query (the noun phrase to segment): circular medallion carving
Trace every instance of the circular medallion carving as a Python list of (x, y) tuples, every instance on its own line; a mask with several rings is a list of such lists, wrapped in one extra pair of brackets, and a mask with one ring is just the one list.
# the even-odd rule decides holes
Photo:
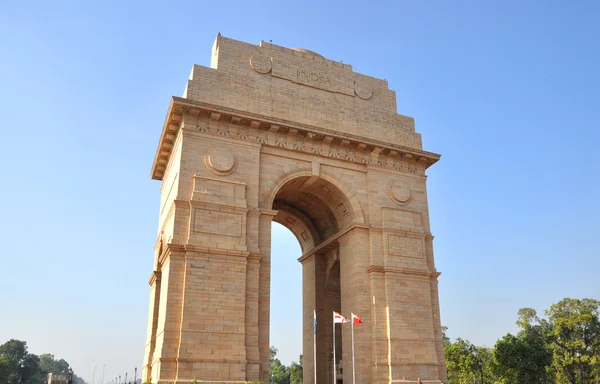
[(409, 186), (403, 182), (395, 181), (389, 184), (389, 194), (391, 199), (398, 204), (403, 205), (408, 203), (411, 197), (411, 191)]
[(221, 149), (213, 149), (206, 153), (205, 158), (205, 163), (208, 168), (210, 168), (213, 173), (220, 175), (228, 175), (235, 171), (237, 164), (237, 157), (231, 152), (227, 150)]
[(370, 99), (373, 95), (373, 94), (372, 90), (370, 90), (361, 86), (360, 85), (355, 83), (354, 87), (354, 91), (356, 95), (360, 98), (364, 100), (366, 100)]
[(268, 56), (260, 54), (254, 54), (249, 56), (249, 64), (254, 71), (261, 74), (266, 74), (270, 72), (272, 64), (271, 63), (271, 58)]

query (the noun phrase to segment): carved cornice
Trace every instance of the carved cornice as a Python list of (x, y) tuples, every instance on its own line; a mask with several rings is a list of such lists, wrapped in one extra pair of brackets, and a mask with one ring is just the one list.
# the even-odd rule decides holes
[(194, 252), (210, 254), (216, 254), (230, 256), (238, 257), (247, 258), (252, 254), (248, 253), (250, 252), (231, 249), (211, 248), (202, 246), (190, 245), (191, 244), (185, 245), (186, 252)]
[(316, 127), (280, 119), (275, 119), (260, 115), (206, 103), (176, 97), (172, 97), (163, 128), (151, 172), (152, 179), (162, 180), (177, 136), (180, 129), (184, 114), (216, 121), (231, 123), (231, 129), (225, 128), (223, 124), (211, 129), (206, 121), (198, 125), (197, 130), (201, 132), (244, 140), (253, 140), (260, 144), (344, 160), (367, 165), (416, 173), (420, 173), (440, 159), (440, 155), (412, 148), (387, 143), (329, 129)]
[[(246, 360), (230, 359), (226, 358), (218, 359), (196, 359), (176, 357), (162, 357), (156, 358), (153, 362), (153, 364), (157, 362), (176, 362), (199, 363), (219, 363), (240, 364), (246, 364), (249, 362)], [(226, 381), (226, 383), (230, 383), (235, 382), (237, 383), (237, 381)], [(200, 379), (196, 381), (201, 382)], [(214, 382), (213, 380), (208, 382)]]
[(407, 268), (389, 268), (382, 266), (375, 266), (373, 265), (368, 268), (368, 273), (390, 273), (410, 275), (426, 277), (435, 278), (439, 277), (442, 273), (435, 271), (422, 270)]
[(159, 263), (163, 263), (166, 258), (176, 252), (183, 253), (180, 255), (176, 255), (183, 257), (186, 252), (194, 252), (208, 254), (229, 256), (242, 258), (256, 260), (261, 260), (262, 254), (245, 251), (230, 249), (213, 248), (188, 244), (180, 244), (168, 243), (164, 245), (166, 250), (160, 257)]
[(148, 283), (151, 287), (153, 285), (155, 281), (160, 280), (161, 274), (161, 272), (159, 271), (153, 271), (149, 279)]

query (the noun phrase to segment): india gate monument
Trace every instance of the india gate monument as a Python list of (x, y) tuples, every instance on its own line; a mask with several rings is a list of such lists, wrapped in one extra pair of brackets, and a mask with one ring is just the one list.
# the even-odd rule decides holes
[[(425, 170), (441, 158), (438, 154), (424, 151), (413, 118), (397, 114), (396, 96), (386, 81), (354, 72), (351, 65), (326, 59), (315, 52), (263, 42), (254, 45), (217, 35), (213, 47), (210, 67), (194, 65), (181, 97), (171, 97), (151, 170), (152, 179), (161, 180), (158, 233), (150, 284), (150, 306), (142, 381), (184, 383), (222, 383), (269, 382), (270, 338), (271, 225), (274, 220), (291, 230), (301, 247), (303, 329), (303, 363), (305, 384), (352, 384), (351, 324), (337, 324), (335, 352), (338, 367), (334, 383), (333, 360), (333, 310), (349, 317), (352, 312), (361, 316), (363, 324), (354, 326), (355, 380), (357, 384), (394, 383), (440, 383), (446, 381), (438, 292), (438, 272), (435, 268), (428, 207)], [(316, 357), (313, 353), (313, 313), (317, 310)]]

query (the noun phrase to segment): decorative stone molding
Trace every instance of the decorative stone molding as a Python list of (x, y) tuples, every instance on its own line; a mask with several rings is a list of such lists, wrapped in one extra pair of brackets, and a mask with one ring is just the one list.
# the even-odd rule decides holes
[(263, 74), (267, 74), (271, 72), (272, 65), (271, 62), (271, 57), (265, 55), (259, 54), (249, 55), (249, 64), (252, 69), (258, 73)]
[[(282, 148), (362, 164), (422, 175), (427, 168), (439, 160), (440, 155), (412, 148), (388, 144), (381, 141), (366, 139), (328, 129), (314, 127), (287, 121), (275, 121), (271, 118), (218, 106), (176, 97), (172, 97), (169, 109), (152, 169), (152, 178), (160, 180), (164, 175), (173, 146), (173, 141), (181, 127), (183, 113), (198, 118), (196, 125), (197, 131), (220, 136), (234, 137), (238, 139), (252, 141), (269, 146)], [(228, 168), (231, 158), (223, 158), (225, 165), (212, 165), (206, 164), (214, 173), (222, 175), (234, 172), (237, 162), (234, 157), (234, 165)], [(228, 123), (235, 128), (233, 134), (223, 125)], [(400, 197), (397, 202), (401, 203), (403, 194), (398, 192)]]
[(394, 202), (399, 205), (405, 205), (409, 203), (411, 198), (411, 190), (409, 186), (405, 182), (397, 181), (392, 181), (388, 187), (388, 194), (390, 198)]
[(153, 285), (155, 281), (160, 280), (161, 276), (161, 271), (153, 271), (149, 279), (148, 283), (151, 287)]
[(368, 269), (368, 273), (388, 273), (410, 275), (417, 276), (421, 276), (425, 278), (438, 278), (441, 274), (440, 272), (433, 270), (434, 271), (428, 270), (422, 270), (410, 268), (390, 268), (379, 266), (372, 265)]
[[(248, 60), (250, 67), (256, 72), (263, 75), (268, 75), (290, 81), (294, 83), (335, 93), (344, 94), (350, 96), (357, 96), (363, 100), (370, 100), (373, 96), (373, 91), (362, 84), (358, 84), (345, 76), (345, 72), (330, 68), (334, 75), (329, 72), (323, 72), (311, 66), (299, 66), (290, 68), (278, 61), (277, 55), (256, 52), (249, 55)], [(324, 59), (323, 57), (313, 52), (295, 49), (296, 50), (316, 56)]]
[(354, 89), (355, 95), (364, 100), (369, 100), (373, 95), (373, 91), (366, 88), (360, 86), (355, 83)]
[(214, 174), (225, 176), (230, 174), (234, 172), (237, 166), (237, 156), (230, 151), (222, 149), (212, 149), (206, 153), (204, 158), (205, 164)]

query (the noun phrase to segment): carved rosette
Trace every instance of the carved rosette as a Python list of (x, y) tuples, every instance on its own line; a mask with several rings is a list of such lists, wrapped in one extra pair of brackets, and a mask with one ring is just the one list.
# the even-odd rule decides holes
[(389, 184), (388, 191), (389, 196), (396, 204), (400, 205), (404, 205), (408, 204), (411, 198), (411, 190), (409, 186), (405, 183), (400, 181), (394, 181)]
[(228, 175), (234, 172), (237, 166), (237, 158), (235, 154), (227, 150), (221, 149), (212, 149), (206, 153), (204, 158), (205, 164), (213, 173), (219, 175), (223, 176)]

